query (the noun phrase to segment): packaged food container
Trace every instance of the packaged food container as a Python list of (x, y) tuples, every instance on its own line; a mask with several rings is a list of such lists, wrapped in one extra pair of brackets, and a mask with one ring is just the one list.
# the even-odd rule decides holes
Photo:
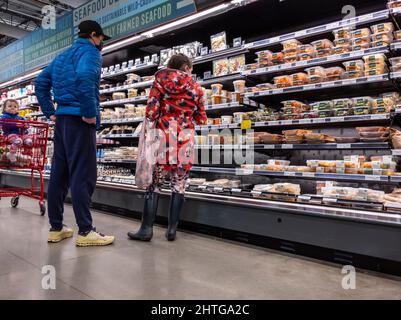
[(396, 8), (401, 7), (401, 1), (399, 0), (395, 1), (389, 1), (387, 5), (389, 9), (390, 8), (391, 9), (392, 8)]
[(317, 75), (318, 76), (323, 76), (323, 78), (326, 74), (326, 72), (324, 68), (319, 66), (317, 67), (313, 67), (305, 69), (306, 73), (307, 71), (308, 76), (313, 76)]
[(221, 95), (222, 89), (223, 89), (223, 85), (221, 84), (212, 84), (211, 87), (212, 91), (212, 95)]
[(309, 112), (301, 113), (300, 116), (301, 119), (309, 119), (318, 118), (318, 116), (319, 116), (317, 111), (311, 111)]
[(207, 125), (213, 125), (213, 118), (207, 118)]
[(243, 67), (244, 72), (245, 71), (256, 70), (258, 68), (258, 64), (256, 63), (252, 64), (248, 64)]
[(307, 74), (303, 73), (298, 73), (291, 75), (293, 85), (296, 86), (304, 85), (305, 84), (309, 83), (309, 79)]
[(401, 39), (401, 31), (397, 30), (399, 31), (395, 31), (394, 34), (394, 36), (396, 41), (400, 41)]
[(298, 54), (294, 55), (284, 56), (284, 63), (290, 63), (297, 62), (298, 60)]
[(296, 39), (292, 39), (282, 42), (282, 43), (284, 50), (298, 49), (301, 44), (301, 42)]
[(299, 54), (303, 54), (314, 55), (316, 51), (314, 46), (309, 44), (305, 44), (307, 45), (301, 45), (299, 48)]
[(368, 44), (355, 45), (351, 47), (351, 51), (357, 51), (369, 49), (371, 47), (371, 43), (366, 43)]
[(393, 32), (394, 30), (394, 24), (391, 22), (386, 22), (384, 23), (380, 23), (370, 27), (371, 30), (372, 28), (372, 33), (376, 33)]
[(309, 76), (309, 82), (313, 84), (318, 83), (324, 82), (327, 81), (325, 77), (323, 76), (319, 76), (315, 75), (313, 76)]
[(363, 45), (367, 44), (370, 45), (371, 41), (371, 37), (369, 36), (365, 37), (363, 37), (353, 38), (352, 42), (352, 46)]
[(363, 28), (359, 29), (351, 31), (351, 36), (352, 38), (356, 38), (369, 37), (371, 34), (371, 30), (368, 28)]
[(353, 61), (348, 61), (343, 63), (343, 64), (345, 67), (346, 71), (364, 71), (364, 61), (362, 60), (355, 60)]
[(285, 160), (269, 159), (267, 162), (268, 165), (286, 166), (289, 166), (290, 165), (290, 161)]
[(217, 118), (213, 119), (213, 125), (221, 125), (222, 123), (221, 118)]
[(372, 48), (383, 47), (387, 46), (391, 43), (384, 41), (374, 41), (376, 42), (371, 42), (371, 46)]
[(390, 110), (384, 106), (379, 106), (377, 107), (372, 107), (371, 109), (371, 113), (374, 114), (378, 114), (387, 113), (391, 111), (391, 108)]
[(334, 40), (334, 43), (335, 47), (350, 47), (352, 44), (352, 42), (350, 38), (341, 38), (343, 39)]
[(365, 97), (360, 97), (352, 98), (352, 103), (354, 107), (366, 106), (371, 107), (373, 100), (373, 98), (369, 96), (363, 96)]
[(368, 106), (361, 106), (357, 107), (353, 107), (353, 111), (355, 115), (365, 115), (370, 114), (370, 107)]
[(232, 92), (231, 95), (231, 101), (233, 102), (237, 102), (241, 103), (242, 101), (241, 92)]
[(393, 33), (391, 32), (387, 32), (383, 33), (373, 34), (371, 36), (373, 42), (382, 41), (387, 43), (391, 43), (394, 39)]
[(386, 68), (383, 68), (379, 69), (375, 69), (365, 70), (365, 76), (371, 76), (380, 75), (384, 74), (388, 72), (388, 69)]
[(283, 107), (293, 107), (299, 109), (309, 109), (308, 105), (305, 104), (299, 101), (295, 100), (285, 100), (287, 101), (282, 101), (281, 104), (283, 104)]
[(275, 84), (277, 88), (282, 88), (289, 87), (293, 85), (292, 82), (292, 78), (289, 76), (279, 76), (274, 78), (274, 84)]
[(389, 61), (393, 67), (394, 66), (401, 67), (401, 57), (396, 57), (394, 58), (390, 58)]
[(311, 109), (316, 111), (325, 110), (331, 110), (333, 107), (333, 101), (329, 100), (325, 101), (323, 101), (312, 103), (310, 105)]
[(126, 96), (125, 92), (116, 92), (112, 94), (112, 99), (114, 100), (118, 100), (125, 99), (126, 97)]
[(316, 57), (316, 54), (309, 54), (305, 53), (303, 54), (299, 54), (298, 56), (298, 60), (301, 61), (310, 60)]
[(334, 52), (333, 48), (329, 48), (327, 49), (318, 49), (316, 53), (316, 57), (320, 58), (323, 57), (329, 56), (333, 54), (334, 54)]
[(349, 111), (353, 109), (345, 108), (335, 108), (337, 109), (333, 109), (333, 115), (338, 117), (350, 115), (352, 113)]
[(137, 97), (138, 93), (138, 89), (129, 89), (128, 92), (128, 98), (130, 98)]
[(334, 38), (337, 40), (342, 39), (347, 39), (351, 38), (352, 33), (351, 35), (352, 29), (347, 27), (345, 28), (343, 28), (336, 30), (333, 31)]
[(328, 49), (332, 49), (334, 47), (333, 42), (327, 39), (322, 39), (312, 42), (311, 45), (317, 50)]
[(271, 66), (273, 65), (273, 61), (272, 63), (271, 59), (263, 58), (258, 58), (257, 60), (258, 68), (262, 68), (266, 67)]
[(284, 59), (284, 54), (281, 52), (276, 52), (278, 53), (273, 53), (272, 56), (272, 61), (274, 65), (283, 63)]
[(259, 91), (270, 90), (275, 88), (273, 84), (269, 83), (262, 83), (264, 84), (260, 84), (256, 85), (256, 86)]
[(273, 53), (269, 50), (262, 50), (264, 51), (260, 51), (256, 52), (256, 54), (260, 60), (262, 58), (271, 60), (273, 55)]
[(226, 116), (222, 116), (221, 119), (221, 124), (225, 125), (227, 124), (231, 124), (233, 121), (233, 116), (228, 115)]
[(307, 160), (306, 164), (307, 164), (308, 167), (317, 167), (319, 165), (319, 161), (321, 160)]
[(326, 77), (328, 81), (332, 81), (341, 80), (344, 74), (345, 70), (340, 67), (333, 67), (331, 68), (327, 68), (325, 69), (326, 73)]
[(235, 123), (241, 123), (245, 117), (247, 115), (243, 112), (237, 112), (233, 113), (234, 124)]
[(233, 81), (234, 88), (235, 92), (240, 93), (244, 93), (245, 91), (245, 82), (246, 84), (245, 80), (235, 80), (237, 81)]
[(338, 109), (344, 108), (348, 108), (352, 107), (353, 103), (351, 99), (346, 98), (344, 99), (338, 99), (332, 100), (333, 104), (333, 108), (340, 108)]
[(332, 114), (332, 110), (321, 110), (319, 111), (318, 112), (318, 117), (320, 118), (324, 118), (331, 117), (333, 113)]
[(365, 72), (363, 71), (346, 71), (344, 75), (344, 79), (348, 79), (357, 78), (363, 77), (365, 74)]
[(294, 120), (299, 119), (301, 118), (300, 113), (282, 113), (281, 115), (281, 119), (284, 120)]
[(212, 95), (212, 103), (213, 105), (218, 104), (222, 104), (222, 98), (224, 98), (220, 95)]
[(338, 47), (334, 47), (333, 52), (333, 54), (342, 54), (347, 53), (352, 51), (352, 47), (350, 46), (336, 46)]

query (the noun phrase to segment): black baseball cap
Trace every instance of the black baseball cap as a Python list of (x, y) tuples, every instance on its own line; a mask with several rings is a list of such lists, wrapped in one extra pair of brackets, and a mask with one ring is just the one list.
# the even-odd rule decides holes
[(95, 32), (98, 36), (103, 35), (105, 41), (111, 39), (111, 37), (104, 34), (103, 30), (99, 23), (95, 22), (97, 21), (89, 20), (85, 20), (80, 23), (78, 27), (79, 29), (79, 35), (86, 34), (90, 34), (93, 32)]

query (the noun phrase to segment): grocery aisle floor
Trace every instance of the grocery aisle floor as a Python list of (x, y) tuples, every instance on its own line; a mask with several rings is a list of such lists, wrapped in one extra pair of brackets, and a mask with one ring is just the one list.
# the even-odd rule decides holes
[[(164, 240), (164, 229), (156, 226), (154, 240), (149, 243), (138, 243), (126, 240), (127, 229), (138, 227), (138, 222), (99, 213), (94, 214), (96, 225), (102, 232), (115, 234), (117, 238), (115, 245), (104, 248), (77, 248), (71, 238), (58, 244), (47, 244), (46, 239), (48, 228), (47, 218), (39, 217), (37, 202), (21, 199), (19, 209), (10, 209), (9, 198), (0, 200), (0, 299), (401, 299), (401, 279), (393, 277), (383, 277), (373, 274), (357, 273), (356, 290), (343, 290), (341, 286), (342, 274), (338, 266), (253, 247), (249, 247), (234, 243), (188, 233), (179, 232), (177, 242), (171, 243)], [(56, 290), (42, 290), (42, 269), (43, 265), (54, 265), (56, 272)], [(66, 222), (71, 226), (75, 226), (71, 206), (66, 206)]]

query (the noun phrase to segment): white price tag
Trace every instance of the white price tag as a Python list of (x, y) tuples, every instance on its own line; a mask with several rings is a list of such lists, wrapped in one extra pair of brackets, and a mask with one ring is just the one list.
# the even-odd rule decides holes
[(214, 191), (217, 192), (222, 192), (223, 190), (223, 188), (221, 187), (214, 187)]
[(275, 149), (275, 145), (264, 145), (264, 149)]
[(337, 149), (351, 149), (351, 144), (337, 144)]
[(296, 176), (296, 173), (295, 172), (285, 171), (284, 172), (284, 176)]
[(283, 120), (282, 119), (281, 124), (285, 125), (289, 125), (293, 123), (293, 121), (291, 120)]
[(323, 202), (337, 203), (337, 199), (333, 198), (323, 198)]
[(201, 167), (200, 170), (202, 172), (209, 172), (209, 168), (207, 168)]
[(312, 122), (311, 119), (300, 119), (299, 122), (301, 124), (311, 123)]
[(314, 118), (313, 121), (315, 123), (324, 123), (325, 122), (325, 118)]
[(335, 121), (333, 118), (332, 121), (340, 122), (344, 122), (345, 120), (345, 118), (343, 117), (335, 117)]
[(371, 119), (387, 119), (388, 115), (389, 114), (374, 114), (376, 115), (371, 115)]
[(302, 176), (307, 177), (315, 177), (315, 173), (313, 172), (304, 172), (303, 171)]
[(301, 200), (306, 201), (310, 201), (311, 199), (311, 197), (309, 196), (300, 195), (299, 197), (298, 195), (298, 199)]
[(255, 122), (253, 126), (256, 127), (265, 126), (265, 122), (256, 122), (256, 124)]
[(372, 181), (379, 181), (381, 180), (381, 176), (379, 175), (366, 175), (365, 178), (365, 180)]
[(203, 185), (202, 185), (197, 187), (199, 188), (197, 189), (204, 190), (208, 187)]
[(254, 196), (260, 196), (262, 193), (263, 192), (257, 191), (251, 191), (251, 194)]
[(275, 126), (280, 124), (280, 121), (269, 121), (268, 124), (270, 126)]
[(252, 175), (253, 173), (253, 169), (239, 169), (236, 171), (237, 175)]
[(276, 89), (272, 90), (273, 92), (273, 94), (279, 94), (283, 93), (283, 89), (281, 87), (280, 89)]
[(293, 149), (293, 145), (291, 144), (282, 144), (282, 149)]
[(243, 190), (240, 189), (234, 188), (230, 190), (233, 192), (239, 193)]
[(320, 85), (324, 88), (333, 87), (334, 86), (334, 82), (326, 82), (328, 83), (323, 83)]

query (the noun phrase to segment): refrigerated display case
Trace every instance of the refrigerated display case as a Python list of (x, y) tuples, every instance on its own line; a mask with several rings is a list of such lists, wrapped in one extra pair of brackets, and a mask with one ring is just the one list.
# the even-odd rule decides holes
[[(201, 232), (291, 252), (392, 273), (400, 273), (401, 255), (401, 178), (396, 137), (401, 113), (400, 84), (401, 74), (398, 70), (396, 57), (401, 56), (401, 44), (397, 36), (377, 37), (378, 33), (399, 33), (400, 10), (387, 5), (386, 1), (354, 1), (358, 16), (342, 20), (340, 3), (329, 2), (325, 8), (310, 0), (310, 13), (302, 17), (297, 12), (300, 4), (290, 0), (279, 4), (270, 1), (245, 1), (220, 14), (170, 33), (143, 40), (142, 46), (130, 45), (105, 54), (101, 91), (102, 125), (98, 133), (99, 180), (93, 200), (94, 207), (115, 213), (138, 217), (142, 209), (144, 192), (136, 188), (134, 183), (135, 153), (143, 114), (154, 73), (165, 64), (165, 58), (172, 50), (190, 52), (194, 55), (194, 76), (204, 88), (208, 125), (195, 127), (198, 133), (196, 149), (198, 162), (192, 169), (182, 218), (184, 227)], [(20, 173), (2, 172), (2, 184), (24, 184), (26, 177)], [(163, 223), (168, 208), (166, 187), (162, 192), (158, 215)], [(210, 38), (225, 31), (224, 47), (214, 50)], [(240, 56), (246, 62), (240, 71), (230, 68), (228, 62)], [(250, 151), (252, 163), (224, 163), (224, 156), (244, 160)], [(224, 67), (224, 73), (212, 74), (216, 62)], [(270, 5), (269, 20), (260, 13)], [(233, 40), (241, 36), (240, 46), (233, 46)], [(254, 130), (254, 134), (247, 134), (246, 128)], [(199, 160), (210, 159), (209, 164)], [(211, 91), (218, 87), (217, 95)]]

